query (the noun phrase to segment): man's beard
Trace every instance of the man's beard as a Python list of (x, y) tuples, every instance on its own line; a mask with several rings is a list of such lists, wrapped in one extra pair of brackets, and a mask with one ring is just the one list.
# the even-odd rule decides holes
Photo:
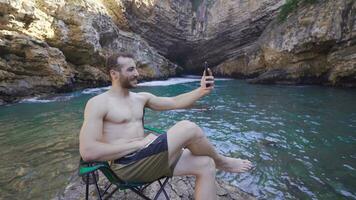
[(129, 89), (135, 88), (137, 86), (130, 83), (135, 80), (137, 81), (137, 78), (134, 78), (130, 80), (128, 77), (121, 77), (120, 80), (122, 80), (121, 83), (122, 88)]

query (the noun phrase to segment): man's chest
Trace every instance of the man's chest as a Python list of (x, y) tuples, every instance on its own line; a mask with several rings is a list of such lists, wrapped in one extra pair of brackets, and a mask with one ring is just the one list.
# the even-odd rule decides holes
[(115, 123), (127, 123), (142, 120), (143, 114), (144, 105), (142, 102), (138, 101), (122, 101), (120, 102), (110, 102), (108, 112), (105, 118), (106, 121), (109, 121)]

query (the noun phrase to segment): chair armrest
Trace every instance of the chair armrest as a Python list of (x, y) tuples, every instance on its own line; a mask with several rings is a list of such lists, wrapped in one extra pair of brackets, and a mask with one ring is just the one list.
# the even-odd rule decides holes
[(108, 162), (102, 161), (98, 161), (86, 162), (81, 159), (79, 165), (78, 175), (81, 176), (82, 176), (88, 173), (93, 172), (99, 169), (104, 168), (110, 168), (110, 164), (109, 166)]
[(155, 133), (162, 134), (167, 133), (165, 131), (157, 128), (155, 128), (148, 126), (146, 126), (145, 124), (144, 129), (155, 132)]

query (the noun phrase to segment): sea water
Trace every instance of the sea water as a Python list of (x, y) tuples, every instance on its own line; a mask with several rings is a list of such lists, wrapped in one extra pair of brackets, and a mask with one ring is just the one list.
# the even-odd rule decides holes
[[(198, 124), (205, 131), (206, 135), (221, 154), (251, 160), (255, 168), (247, 173), (235, 174), (218, 171), (217, 177), (225, 180), (260, 199), (356, 199), (356, 91), (352, 89), (331, 88), (315, 86), (288, 86), (252, 85), (239, 80), (221, 79), (216, 81), (215, 89), (210, 95), (200, 99), (192, 108), (161, 112), (146, 110), (145, 123), (161, 129), (168, 129), (180, 120), (189, 120)], [(96, 95), (106, 91), (109, 87), (104, 88), (94, 88), (72, 93), (27, 99), (20, 103), (0, 107), (0, 199), (49, 199), (58, 195), (75, 176), (79, 161), (78, 138), (83, 118), (83, 111), (87, 100)], [(199, 78), (189, 77), (142, 83), (134, 92), (146, 91), (159, 96), (172, 96), (193, 90), (199, 86)]]

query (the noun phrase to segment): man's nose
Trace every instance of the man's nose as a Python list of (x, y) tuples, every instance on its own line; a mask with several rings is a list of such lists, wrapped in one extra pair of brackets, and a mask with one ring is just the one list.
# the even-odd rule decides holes
[(137, 78), (139, 75), (138, 71), (136, 70), (135, 69), (134, 74)]

